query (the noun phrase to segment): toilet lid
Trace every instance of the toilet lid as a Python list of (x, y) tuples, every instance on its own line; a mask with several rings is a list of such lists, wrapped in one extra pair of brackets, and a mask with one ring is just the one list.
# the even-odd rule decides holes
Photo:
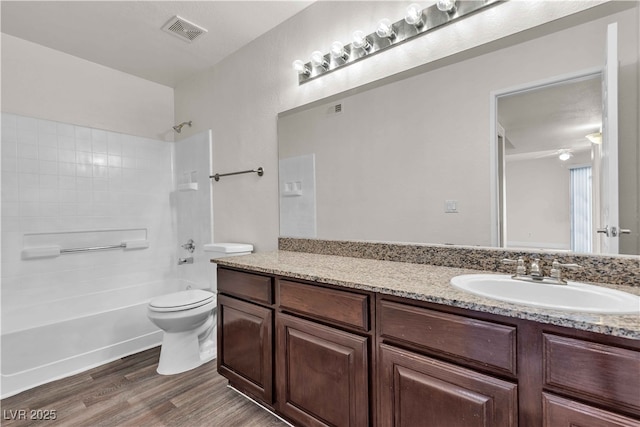
[(215, 295), (211, 292), (198, 289), (194, 289), (168, 294), (152, 299), (149, 304), (150, 308), (155, 311), (179, 311), (199, 307), (212, 301), (215, 299)]

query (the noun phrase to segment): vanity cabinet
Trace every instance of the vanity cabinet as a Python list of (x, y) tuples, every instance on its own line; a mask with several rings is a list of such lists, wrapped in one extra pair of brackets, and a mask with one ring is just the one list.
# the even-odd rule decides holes
[(342, 426), (363, 427), (372, 425), (370, 414), (370, 346), (370, 295), (332, 289), (319, 286), (279, 279), (277, 284), (279, 309), (276, 315), (276, 386), (279, 411), (296, 425), (307, 426)]
[(296, 426), (449, 427), (640, 427), (640, 341), (563, 327), (424, 301), (223, 267), (219, 269), (218, 369), (235, 387), (260, 401)]
[(416, 420), (431, 420), (426, 425), (453, 427), (457, 426), (606, 427), (640, 427), (640, 342), (512, 318), (390, 296), (377, 295), (378, 385), (379, 420), (383, 426), (403, 426), (418, 425)]
[(273, 341), (274, 311), (271, 305), (273, 301), (273, 279), (269, 277), (224, 269), (218, 269), (218, 326), (217, 330), (218, 350), (217, 367), (219, 373), (227, 378), (232, 385), (255, 398), (269, 405), (273, 403)]

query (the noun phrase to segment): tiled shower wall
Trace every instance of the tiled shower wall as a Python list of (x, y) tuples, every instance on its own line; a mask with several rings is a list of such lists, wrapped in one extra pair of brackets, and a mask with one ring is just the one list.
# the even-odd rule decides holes
[(177, 191), (172, 192), (172, 201), (175, 207), (176, 216), (177, 236), (179, 245), (183, 245), (190, 239), (194, 240), (195, 250), (192, 254), (180, 247), (177, 252), (180, 258), (191, 257), (195, 258), (193, 264), (183, 264), (178, 267), (178, 277), (185, 286), (190, 286), (194, 288), (210, 288), (214, 277), (214, 266), (209, 262), (212, 254), (204, 252), (203, 245), (213, 242), (212, 225), (211, 178), (211, 130), (202, 132), (175, 143), (174, 169)]
[[(169, 195), (172, 189), (172, 143), (68, 124), (3, 113), (1, 138), (2, 166), (2, 307), (27, 306), (75, 296), (97, 293), (175, 277), (176, 233)], [(121, 249), (88, 253), (67, 254), (52, 258), (23, 260), (20, 255), (25, 243), (25, 234), (107, 230), (114, 229), (146, 229), (150, 245), (148, 249), (125, 251)], [(101, 241), (100, 233), (96, 233), (95, 246), (121, 243)]]

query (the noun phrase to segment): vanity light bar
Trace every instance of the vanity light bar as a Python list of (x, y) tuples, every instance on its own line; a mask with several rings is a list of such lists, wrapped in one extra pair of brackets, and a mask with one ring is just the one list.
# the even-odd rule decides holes
[[(299, 60), (294, 61), (293, 65), (298, 75), (298, 83), (302, 84), (402, 43), (481, 10), (489, 6), (506, 0), (442, 0), (436, 4), (422, 10), (422, 19), (416, 21), (415, 17), (417, 4), (412, 4), (407, 11), (407, 17), (391, 24), (388, 20), (381, 20), (373, 33), (367, 35), (361, 31), (354, 32), (354, 41), (346, 46), (339, 42), (334, 42), (331, 51), (323, 55), (320, 51), (315, 51), (312, 56), (312, 60), (306, 64)], [(454, 4), (449, 10), (441, 10), (441, 3)]]

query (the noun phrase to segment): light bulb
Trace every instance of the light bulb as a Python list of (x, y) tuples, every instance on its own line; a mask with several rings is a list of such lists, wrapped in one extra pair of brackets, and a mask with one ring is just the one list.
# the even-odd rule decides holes
[(382, 38), (388, 38), (393, 40), (396, 36), (396, 32), (394, 31), (392, 23), (389, 19), (383, 19), (379, 21), (376, 31), (377, 35)]
[(357, 48), (364, 49), (366, 52), (371, 46), (364, 32), (359, 30), (358, 30), (353, 33), (353, 40), (352, 45)]
[(310, 74), (310, 70), (303, 61), (299, 60), (295, 60), (292, 64), (293, 67), (296, 72), (301, 75), (308, 75)]
[(447, 12), (451, 13), (451, 12), (455, 11), (456, 4), (456, 0), (438, 0), (437, 3), (437, 7), (440, 11)]
[(563, 161), (567, 161), (568, 160), (572, 157), (572, 153), (570, 151), (566, 150), (561, 150), (559, 156), (558, 155), (559, 160)]
[(420, 6), (414, 3), (409, 6), (406, 10), (405, 17), (405, 22), (410, 25), (412, 25), (418, 28), (422, 27), (424, 24), (423, 12)]
[(325, 69), (326, 70), (327, 69), (329, 65), (327, 61), (326, 61), (322, 52), (316, 50), (316, 51), (312, 52), (311, 57), (311, 62), (313, 66), (317, 67), (321, 67)]
[(332, 43), (331, 48), (331, 56), (335, 59), (341, 59), (345, 61), (347, 60), (349, 56), (345, 49), (343, 44), (339, 41), (336, 41)]

